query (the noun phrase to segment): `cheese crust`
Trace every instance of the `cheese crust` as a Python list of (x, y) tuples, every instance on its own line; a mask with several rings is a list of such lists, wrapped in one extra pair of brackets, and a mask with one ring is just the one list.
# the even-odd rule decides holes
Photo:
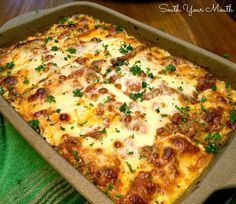
[(166, 51), (157, 47), (150, 48), (132, 36), (128, 35), (124, 29), (118, 26), (98, 20), (86, 15), (75, 15), (64, 19), (43, 33), (38, 33), (17, 44), (0, 50), (0, 91), (3, 96), (39, 134), (76, 168), (115, 202), (121, 204), (143, 204), (172, 203), (178, 199), (202, 173), (209, 163), (214, 155), (228, 139), (230, 134), (236, 128), (236, 93), (229, 84), (218, 79), (201, 67), (189, 61), (171, 55)]

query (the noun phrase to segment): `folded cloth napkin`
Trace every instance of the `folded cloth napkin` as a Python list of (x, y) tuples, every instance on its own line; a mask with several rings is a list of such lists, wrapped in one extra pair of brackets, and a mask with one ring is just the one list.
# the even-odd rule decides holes
[(69, 183), (64, 180), (36, 151), (25, 141), (9, 123), (0, 115), (0, 203), (48, 203), (46, 204), (53, 203), (73, 203), (82, 204), (89, 203), (76, 190), (71, 187)]

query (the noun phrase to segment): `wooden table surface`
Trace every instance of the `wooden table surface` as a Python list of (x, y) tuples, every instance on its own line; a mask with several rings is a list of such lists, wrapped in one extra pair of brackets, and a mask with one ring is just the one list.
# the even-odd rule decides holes
[[(185, 40), (197, 45), (221, 56), (222, 56), (226, 53), (230, 55), (230, 60), (236, 63), (236, 22), (225, 13), (216, 12), (206, 13), (208, 12), (200, 13), (195, 13), (190, 17), (187, 12), (181, 12), (167, 13), (161, 12), (159, 5), (165, 3), (172, 5), (180, 4), (180, 6), (188, 2), (189, 5), (193, 5), (194, 8), (205, 8), (214, 4), (216, 5), (215, 0), (195, 0), (155, 1), (130, 1), (92, 0), (88, 1), (99, 3), (115, 10), (135, 19), (145, 23)], [(0, 8), (0, 25), (4, 24), (7, 20), (24, 13), (34, 10), (53, 7), (65, 3), (72, 2), (72, 0), (0, 0), (1, 5)]]

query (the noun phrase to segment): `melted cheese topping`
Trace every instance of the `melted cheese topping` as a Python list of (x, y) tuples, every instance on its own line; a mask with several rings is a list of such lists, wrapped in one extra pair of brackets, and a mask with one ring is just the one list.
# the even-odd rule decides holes
[(53, 25), (47, 32), (30, 37), (23, 42), (0, 51), (0, 92), (22, 116), (34, 128), (63, 156), (116, 202), (122, 204), (153, 203), (172, 203), (177, 200), (203, 171), (211, 160), (212, 156), (227, 139), (229, 134), (236, 126), (236, 92), (225, 83), (216, 79), (204, 70), (188, 61), (172, 56), (166, 51), (156, 47), (148, 48), (133, 37), (128, 35), (122, 28), (96, 20), (86, 15), (77, 15), (70, 18), (65, 18), (61, 23)]

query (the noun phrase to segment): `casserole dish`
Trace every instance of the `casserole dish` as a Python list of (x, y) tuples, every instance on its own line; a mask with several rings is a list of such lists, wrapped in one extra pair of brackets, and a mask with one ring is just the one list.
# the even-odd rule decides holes
[[(233, 85), (233, 75), (235, 75), (235, 65), (221, 58), (193, 46), (154, 29), (144, 25), (108, 9), (97, 5), (85, 2), (79, 2), (66, 5), (53, 9), (40, 12), (40, 11), (35, 15), (31, 13), (19, 18), (21, 23), (17, 26), (17, 19), (12, 21), (1, 29), (1, 47), (8, 45), (23, 39), (29, 34), (36, 31), (41, 31), (45, 29), (50, 25), (58, 21), (63, 16), (69, 16), (75, 13), (84, 13), (106, 21), (115, 23), (125, 28), (129, 33), (149, 44), (158, 44), (158, 46), (167, 50), (171, 53), (191, 60), (197, 64), (207, 67), (216, 75), (221, 79), (231, 82)], [(107, 203), (110, 201), (103, 195), (93, 188), (91, 184), (85, 185), (81, 185), (81, 182), (75, 182), (76, 178), (83, 182), (88, 182), (84, 178), (80, 176), (67, 166), (64, 160), (60, 160), (60, 166), (57, 162), (57, 155), (49, 153), (52, 151), (46, 143), (33, 132), (27, 125), (22, 123), (23, 120), (14, 121), (18, 117), (14, 111), (8, 107), (5, 101), (2, 101), (1, 111), (9, 121), (13, 123), (20, 133), (26, 137), (26, 138), (46, 159), (50, 163), (78, 190), (89, 199), (93, 202), (102, 203)], [(216, 177), (213, 181), (209, 179), (213, 177), (208, 175), (218, 174), (217, 178), (222, 179), (226, 173), (226, 169), (227, 163), (223, 165), (224, 169), (218, 168), (217, 165), (222, 165), (223, 160), (227, 159), (232, 159), (227, 153), (233, 155), (232, 149), (233, 139), (231, 141), (225, 150), (223, 149), (219, 155), (216, 164), (212, 163), (212, 168), (209, 173), (205, 173), (206, 177), (201, 182), (201, 186), (192, 193), (187, 196), (182, 202), (191, 202), (191, 196), (196, 196), (195, 201), (198, 200), (200, 204), (204, 198), (210, 193), (220, 187), (229, 187), (234, 184), (233, 167), (232, 163), (229, 162), (230, 165), (227, 169), (231, 175), (230, 180), (216, 180)], [(31, 14), (35, 17), (29, 21), (27, 20)], [(16, 29), (19, 30), (16, 37), (15, 33)], [(63, 169), (63, 163), (65, 163), (65, 169)], [(96, 197), (94, 191), (97, 191), (97, 195)], [(24, 134), (24, 132), (27, 132), (31, 134)], [(227, 155), (222, 160), (223, 155)], [(223, 67), (225, 69), (220, 72)], [(37, 26), (35, 23), (37, 19)], [(89, 190), (88, 186), (92, 188)], [(97, 198), (92, 198), (94, 196)]]

